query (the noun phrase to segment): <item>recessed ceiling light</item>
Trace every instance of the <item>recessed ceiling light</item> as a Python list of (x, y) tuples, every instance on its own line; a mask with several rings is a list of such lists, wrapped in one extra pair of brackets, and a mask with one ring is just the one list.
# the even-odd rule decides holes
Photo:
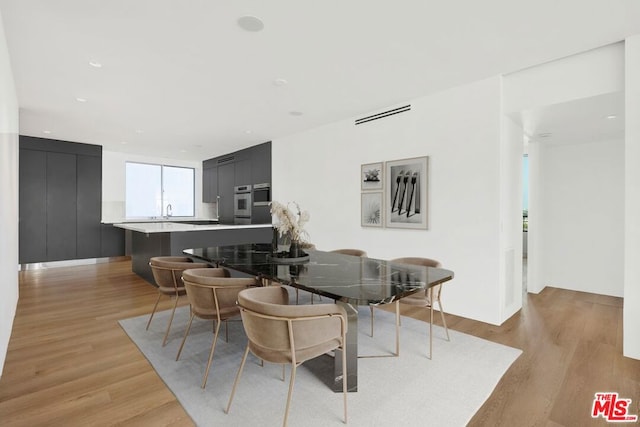
[(552, 136), (552, 133), (548, 132), (544, 133), (540, 133), (537, 135), (541, 138), (548, 138)]
[(242, 16), (237, 20), (237, 24), (246, 31), (253, 32), (258, 32), (263, 30), (264, 26), (263, 22), (258, 18), (254, 16)]
[(188, 151), (184, 149), (181, 149), (180, 151), (181, 153), (185, 153)]
[(123, 145), (125, 145), (129, 143), (126, 141), (123, 141), (119, 142)]
[(46, 134), (51, 134), (51, 131), (49, 130), (43, 130), (43, 133)]
[(136, 132), (138, 134), (140, 134), (144, 132), (140, 129), (136, 129), (135, 133)]
[(85, 98), (80, 97), (76, 97), (76, 100), (79, 102), (83, 103), (87, 102), (87, 99)]
[(89, 65), (95, 68), (102, 68), (102, 64), (96, 61), (89, 61)]
[(245, 130), (245, 134), (250, 135), (248, 134), (252, 134), (252, 130)]
[(610, 119), (616, 119), (617, 117), (617, 115), (609, 115), (605, 118)]
[(286, 79), (280, 78), (278, 78), (274, 80), (273, 83), (275, 86), (283, 86), (289, 83), (288, 82)]
[(292, 111), (288, 113), (292, 116), (302, 116), (303, 114), (302, 112), (298, 111)]

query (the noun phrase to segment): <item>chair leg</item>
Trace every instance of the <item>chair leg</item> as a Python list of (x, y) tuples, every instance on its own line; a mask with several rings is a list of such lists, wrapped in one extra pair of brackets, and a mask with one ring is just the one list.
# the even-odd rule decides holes
[(374, 307), (371, 305), (369, 305), (370, 309), (370, 335), (373, 339), (374, 333)]
[(162, 346), (165, 346), (169, 335), (172, 322), (175, 314), (175, 310), (176, 310), (179, 298), (179, 296), (176, 296), (176, 298), (172, 311), (167, 328), (163, 342)]
[(225, 325), (225, 340), (228, 344), (229, 340), (229, 335), (228, 324), (228, 320), (226, 320), (224, 321)]
[(285, 381), (285, 364), (282, 364), (282, 381)]
[(433, 289), (431, 288), (430, 287), (429, 292), (430, 309), (429, 336), (429, 355), (428, 357), (431, 361), (432, 357), (432, 348), (433, 326), (433, 301), (432, 297)]
[(283, 427), (287, 426), (288, 417), (293, 389), (296, 373), (296, 371), (297, 367), (295, 363), (292, 363), (291, 374), (291, 375), (288, 394), (283, 423)]
[(396, 356), (399, 356), (400, 344), (400, 309), (399, 300), (397, 300), (395, 304), (396, 325)]
[(147, 324), (146, 326), (146, 330), (148, 330), (152, 319), (154, 315), (161, 297), (162, 295), (163, 294), (159, 292), (158, 295), (158, 297), (156, 301), (153, 309)]
[(344, 415), (344, 423), (347, 423), (347, 385), (347, 381), (348, 377), (347, 372), (346, 349), (345, 344), (343, 341), (342, 354), (343, 380), (343, 393)]
[(178, 361), (182, 351), (191, 327), (193, 318), (194, 318), (195, 314), (192, 313), (184, 336), (178, 352), (176, 357), (176, 361)]
[(450, 341), (450, 338), (447, 325), (446, 322), (443, 312), (443, 310), (440, 298), (438, 298), (438, 302), (441, 318), (446, 333), (447, 339), (447, 341)]
[(209, 373), (212, 361), (214, 354), (216, 344), (219, 333), (220, 325), (221, 321), (216, 322), (216, 329), (215, 334), (213, 340), (211, 349), (207, 365), (203, 380), (202, 386), (200, 386), (204, 389), (205, 388)]
[(239, 379), (241, 375), (248, 355), (249, 349), (249, 344), (247, 344), (240, 366), (235, 379), (230, 397), (226, 408), (225, 413), (228, 414), (230, 410), (230, 407), (232, 403)]

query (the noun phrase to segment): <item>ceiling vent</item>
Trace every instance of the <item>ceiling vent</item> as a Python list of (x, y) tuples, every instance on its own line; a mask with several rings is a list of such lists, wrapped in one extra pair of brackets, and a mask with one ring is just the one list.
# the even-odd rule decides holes
[(409, 104), (404, 106), (393, 109), (383, 112), (369, 116), (358, 119), (355, 120), (355, 125), (358, 125), (372, 121), (384, 118), (401, 113), (406, 112), (411, 110), (411, 105)]

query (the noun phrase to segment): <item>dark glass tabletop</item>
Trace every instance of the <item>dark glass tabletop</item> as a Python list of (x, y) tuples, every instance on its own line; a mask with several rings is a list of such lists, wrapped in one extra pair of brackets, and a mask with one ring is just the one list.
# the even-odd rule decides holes
[(390, 261), (359, 257), (316, 250), (307, 250), (309, 260), (293, 263), (278, 259), (273, 253), (271, 244), (246, 244), (239, 245), (186, 249), (184, 253), (200, 259), (246, 273), (268, 279), (354, 305), (373, 305), (390, 303), (397, 299), (452, 279), (454, 274), (451, 270), (395, 263)]

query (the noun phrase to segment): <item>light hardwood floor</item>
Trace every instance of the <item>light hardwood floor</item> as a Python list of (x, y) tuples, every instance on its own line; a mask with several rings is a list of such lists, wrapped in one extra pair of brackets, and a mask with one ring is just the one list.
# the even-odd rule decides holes
[[(85, 426), (108, 425), (188, 426), (193, 424), (173, 395), (119, 326), (116, 320), (150, 313), (157, 294), (155, 289), (130, 271), (130, 261), (105, 264), (20, 272), (20, 298), (3, 374), (0, 380), (0, 426), (33, 426), (44, 425)], [(606, 425), (603, 420), (591, 420), (590, 413), (594, 392), (615, 390), (623, 397), (632, 399), (631, 413), (640, 414), (640, 361), (622, 357), (622, 299), (548, 288), (539, 295), (526, 295), (523, 309), (499, 327), (448, 315), (447, 320), (452, 329), (521, 349), (523, 353), (507, 372), (489, 398), (471, 421), (472, 426), (563, 426)], [(424, 310), (403, 306), (404, 314), (426, 319)], [(161, 308), (170, 308), (171, 301), (164, 299)], [(452, 282), (444, 288), (443, 299), (446, 308), (446, 287), (456, 285)], [(424, 413), (428, 418), (429, 409), (426, 401)]]

